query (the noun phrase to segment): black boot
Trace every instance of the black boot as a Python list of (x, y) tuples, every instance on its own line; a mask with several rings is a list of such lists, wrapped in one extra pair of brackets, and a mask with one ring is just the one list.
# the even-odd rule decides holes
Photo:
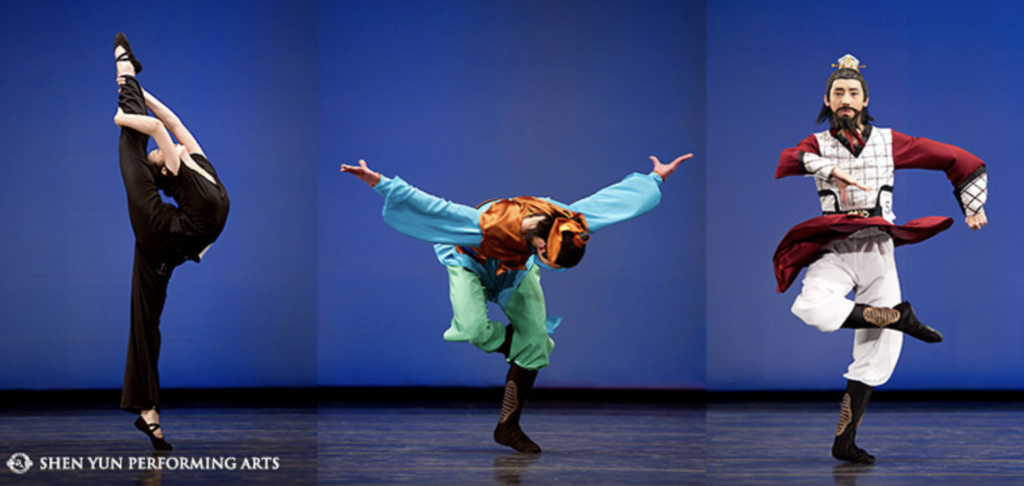
[(137, 60), (132, 51), (124, 33), (119, 31), (115, 36), (114, 45), (115, 48), (119, 46), (123, 47), (127, 51), (117, 58), (117, 61), (129, 61), (134, 66), (135, 74), (139, 74), (143, 70), (141, 63)]
[(863, 383), (852, 380), (848, 382), (846, 395), (844, 395), (832, 450), (832, 456), (837, 459), (858, 464), (875, 464), (875, 458), (864, 450), (857, 447), (855, 443), (856, 433), (862, 419), (873, 388)]
[(507, 324), (505, 327), (505, 339), (503, 342), (495, 351), (500, 353), (505, 356), (506, 359), (508, 359), (510, 354), (511, 348), (511, 344), (514, 332), (514, 330), (511, 324)]
[(901, 331), (910, 336), (928, 343), (937, 343), (943, 340), (942, 334), (936, 330), (921, 323), (917, 318), (909, 302), (903, 302), (891, 308), (883, 307), (873, 307), (863, 304), (856, 304), (853, 310), (841, 327), (856, 329), (876, 329), (881, 328)]
[(499, 444), (508, 446), (522, 453), (540, 453), (542, 449), (524, 433), (519, 425), (520, 415), (528, 400), (538, 373), (538, 370), (527, 370), (513, 363), (508, 372), (499, 422), (494, 432), (494, 440)]

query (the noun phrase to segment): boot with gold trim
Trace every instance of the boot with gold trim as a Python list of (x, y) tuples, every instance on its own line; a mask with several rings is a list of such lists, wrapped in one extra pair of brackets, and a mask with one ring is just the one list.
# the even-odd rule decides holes
[(858, 381), (849, 380), (847, 387), (847, 391), (843, 398), (841, 409), (836, 429), (836, 433), (832, 449), (832, 456), (837, 459), (857, 464), (875, 464), (875, 457), (857, 446), (855, 442), (856, 434), (872, 392), (874, 388)]
[(942, 333), (920, 322), (917, 318), (909, 302), (903, 302), (893, 307), (875, 307), (863, 304), (856, 304), (853, 310), (841, 327), (855, 329), (890, 329), (899, 331), (927, 343), (937, 343), (943, 340)]

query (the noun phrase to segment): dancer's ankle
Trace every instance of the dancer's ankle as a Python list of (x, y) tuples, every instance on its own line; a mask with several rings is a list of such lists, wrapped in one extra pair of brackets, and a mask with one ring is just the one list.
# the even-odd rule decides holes
[(145, 410), (140, 412), (140, 416), (144, 419), (149, 423), (159, 423), (159, 415), (158, 411), (154, 408), (154, 409)]
[[(116, 61), (116, 67), (118, 76), (129, 75), (134, 77), (136, 73), (133, 64), (128, 60), (122, 60), (120, 61)], [(123, 54), (127, 52), (125, 48), (121, 46), (117, 46), (114, 51), (115, 59), (119, 58)]]
[[(156, 409), (141, 411), (140, 415), (147, 424), (155, 423), (159, 424), (159, 414)], [(154, 435), (159, 438), (163, 438), (162, 430), (158, 428), (154, 431)]]

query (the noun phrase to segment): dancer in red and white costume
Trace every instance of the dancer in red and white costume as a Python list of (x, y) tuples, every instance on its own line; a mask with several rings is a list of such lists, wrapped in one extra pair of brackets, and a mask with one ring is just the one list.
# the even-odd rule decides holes
[[(789, 288), (802, 268), (807, 268), (802, 290), (791, 308), (805, 323), (827, 333), (843, 328), (855, 329), (854, 360), (844, 376), (848, 381), (832, 451), (834, 458), (859, 463), (873, 463), (876, 458), (855, 445), (856, 431), (874, 387), (887, 383), (898, 361), (904, 333), (929, 343), (940, 342), (943, 335), (919, 321), (908, 301), (903, 303), (893, 253), (893, 247), (923, 241), (950, 227), (954, 221), (945, 217), (924, 217), (896, 226), (892, 203), (894, 169), (941, 169), (953, 185), (967, 224), (973, 231), (988, 224), (983, 207), (987, 197), (987, 179), (985, 165), (979, 158), (957, 147), (871, 125), (872, 117), (867, 113), (868, 89), (856, 57), (845, 55), (829, 79), (818, 123), (830, 120), (830, 129), (807, 137), (795, 147), (783, 150), (775, 177), (814, 175), (823, 214), (793, 227), (782, 240), (773, 258), (779, 293)], [(852, 290), (854, 301), (846, 297)]]

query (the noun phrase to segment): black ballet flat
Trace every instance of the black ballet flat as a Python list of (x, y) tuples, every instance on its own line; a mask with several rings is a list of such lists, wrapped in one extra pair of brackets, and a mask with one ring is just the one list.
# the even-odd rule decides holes
[(136, 74), (139, 74), (143, 68), (140, 62), (135, 57), (132, 51), (125, 35), (123, 32), (118, 32), (115, 37), (114, 44), (115, 48), (119, 46), (123, 47), (127, 51), (117, 58), (116, 61), (130, 61), (134, 68)]
[(155, 450), (160, 451), (170, 451), (174, 448), (163, 438), (158, 438), (153, 434), (161, 426), (157, 423), (148, 424), (141, 416), (134, 423), (135, 427), (147, 435), (151, 441)]

